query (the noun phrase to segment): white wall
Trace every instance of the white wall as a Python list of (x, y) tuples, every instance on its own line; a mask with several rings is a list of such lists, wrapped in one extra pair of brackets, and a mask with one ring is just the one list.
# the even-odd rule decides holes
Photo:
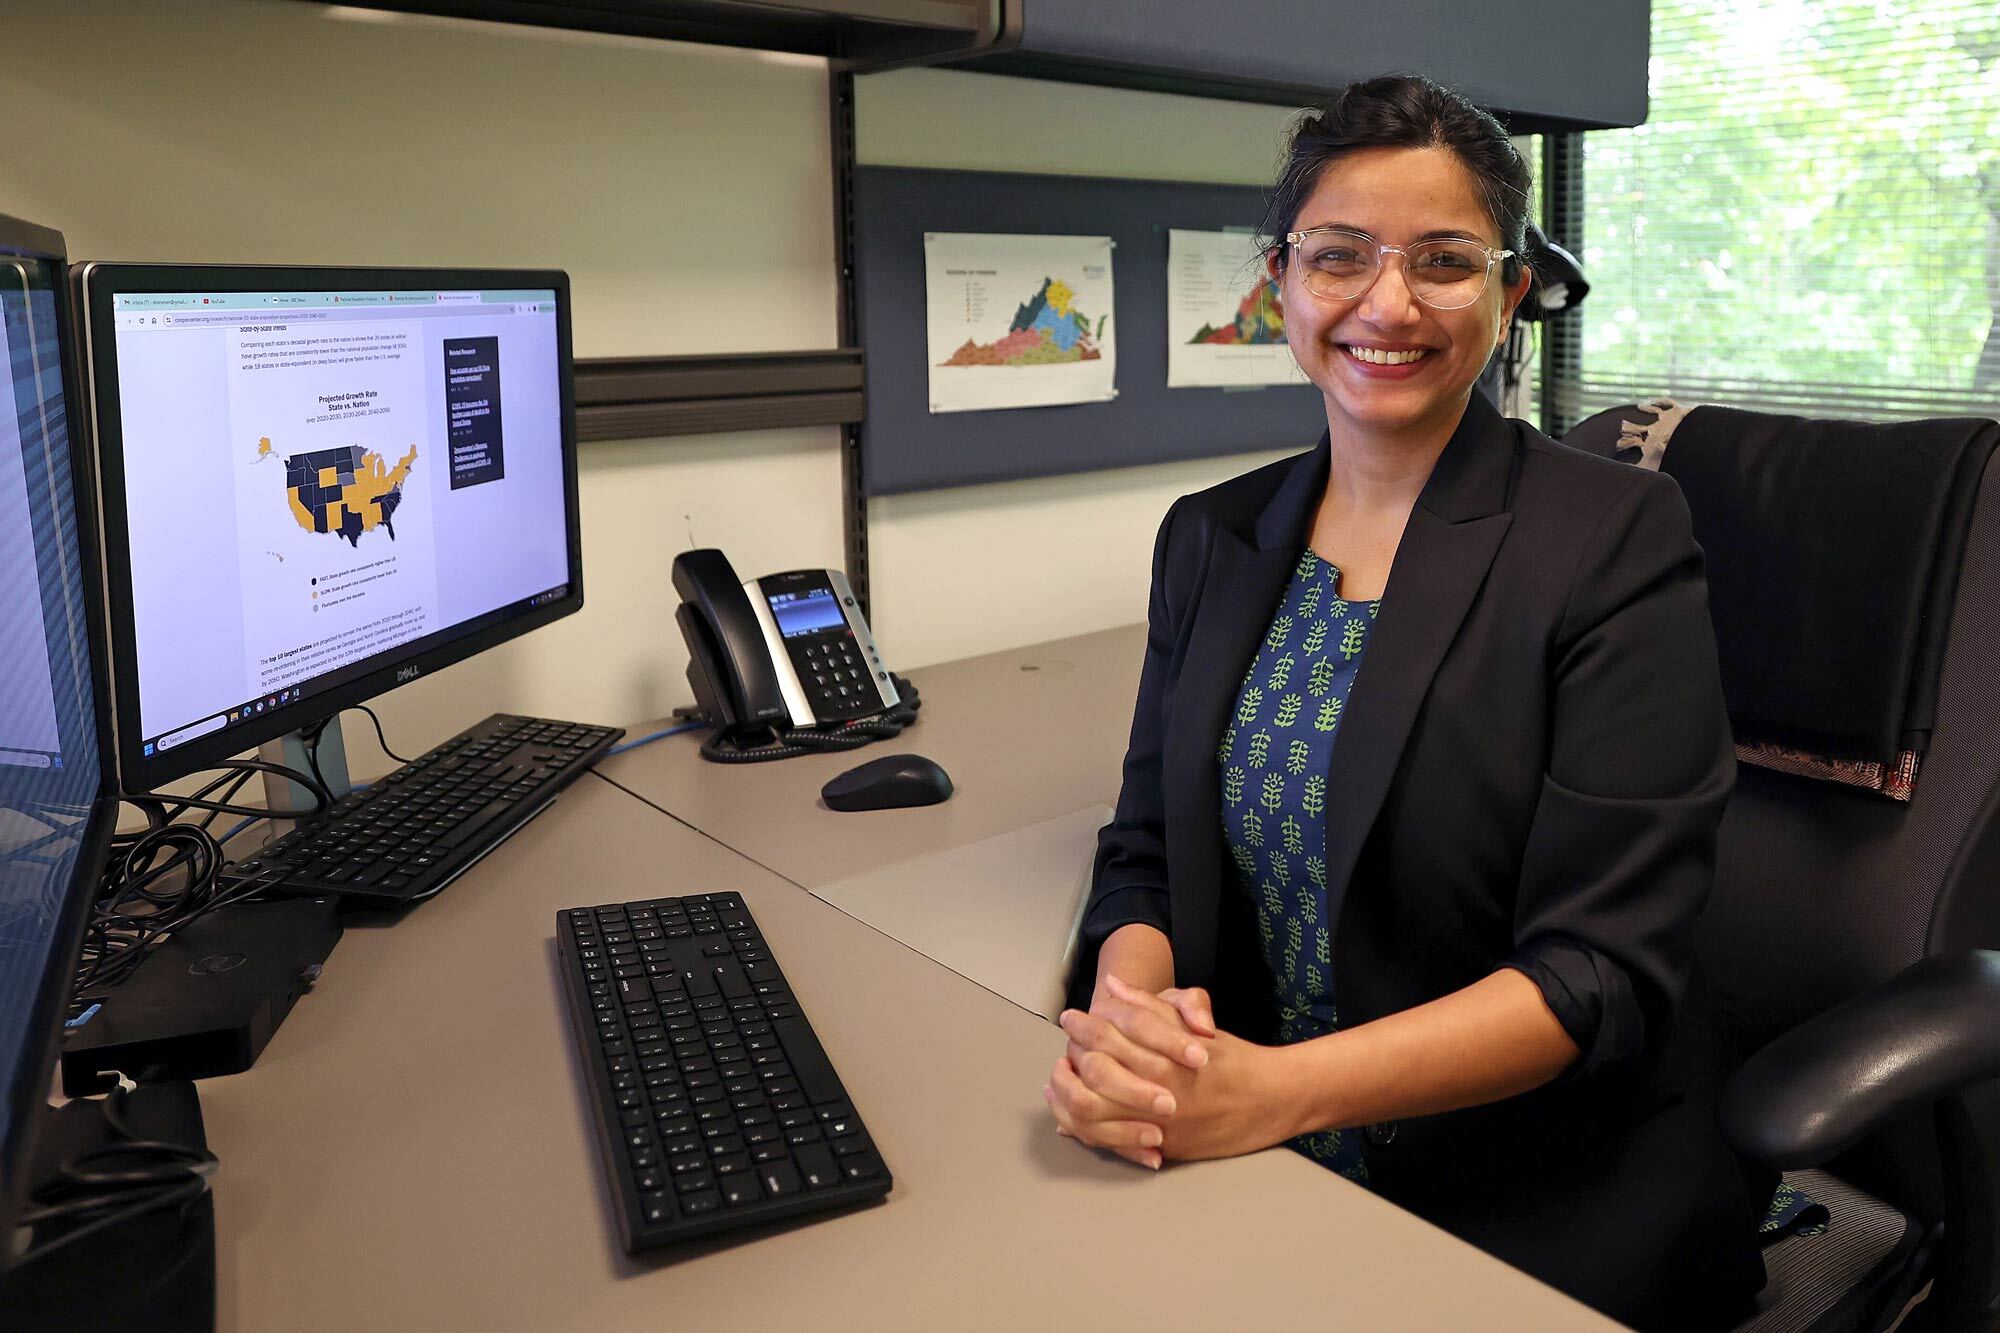
[[(0, 60), (0, 122), (13, 130), (0, 160), (0, 210), (60, 228), (78, 258), (176, 261), (559, 266), (573, 276), (577, 354), (594, 356), (829, 347), (836, 337), (824, 64), (817, 60), (690, 45), (396, 16), (277, 0), (77, 0), (8, 7)], [(583, 613), (396, 692), (382, 702), (393, 743), (417, 750), (498, 708), (625, 723), (658, 716), (688, 697), (666, 569), (688, 539), (725, 548), (742, 573), (842, 562), (837, 431), (813, 429), (583, 445), (581, 473), (587, 601)], [(877, 634), (898, 669), (1141, 619), (1153, 529), (1173, 497), (1264, 461), (1245, 456), (879, 499), (870, 506)], [(861, 79), (859, 143), (863, 161), (1268, 184), (1289, 113), (1277, 108), (918, 69)], [(348, 725), (357, 772), (380, 768), (367, 727)]]

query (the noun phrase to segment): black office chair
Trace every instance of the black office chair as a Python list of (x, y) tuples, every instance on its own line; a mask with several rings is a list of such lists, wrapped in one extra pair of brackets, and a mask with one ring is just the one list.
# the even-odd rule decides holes
[(1830, 1210), (1827, 1230), (1770, 1244), (1762, 1309), (1745, 1331), (1887, 1329), (1921, 1292), (1902, 1329), (1987, 1330), (2000, 1323), (2000, 953), (2000, 869), (2000, 424), (1962, 420), (1866, 426), (1656, 403), (1612, 409), (1578, 426), (1564, 442), (1677, 476), (1705, 554), (1726, 695), (1742, 761), (1721, 831), (1716, 882), (1698, 941), (1723, 1040), (1722, 1130), (1734, 1145)]

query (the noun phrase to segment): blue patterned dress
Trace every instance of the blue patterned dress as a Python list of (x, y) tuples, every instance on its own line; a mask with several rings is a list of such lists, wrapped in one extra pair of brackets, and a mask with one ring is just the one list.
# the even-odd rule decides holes
[[(1304, 550), (1256, 657), (1246, 673), (1218, 751), (1223, 828), (1239, 887), (1254, 908), (1280, 1020), (1279, 1041), (1293, 1044), (1336, 1030), (1327, 897), (1326, 803), (1333, 745), (1361, 657), (1381, 602), (1348, 602), (1339, 596), (1340, 570), (1308, 548)], [(1360, 1184), (1368, 1182), (1357, 1131), (1332, 1130), (1300, 1136), (1287, 1145)]]

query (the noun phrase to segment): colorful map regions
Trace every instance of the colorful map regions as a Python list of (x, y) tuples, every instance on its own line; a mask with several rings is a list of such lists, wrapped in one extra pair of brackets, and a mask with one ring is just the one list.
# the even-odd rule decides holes
[(1190, 345), (1230, 346), (1235, 345), (1282, 344), (1286, 341), (1281, 294), (1276, 279), (1266, 278), (1240, 301), (1234, 322), (1217, 327), (1204, 324), (1189, 341)]
[[(299, 526), (309, 532), (336, 534), (357, 548), (360, 535), (380, 527), (394, 540), (393, 516), (402, 499), (402, 490), (418, 452), (413, 444), (393, 470), (387, 467), (383, 457), (356, 444), (290, 456), (284, 459), (288, 504)], [(266, 438), (259, 440), (258, 462), (271, 454), (271, 442)]]
[(1105, 316), (1099, 315), (1094, 326), (1087, 315), (1074, 307), (1074, 289), (1060, 279), (1044, 277), (1041, 287), (1029, 301), (1019, 307), (1006, 335), (992, 343), (981, 344), (970, 338), (939, 365), (948, 366), (1032, 366), (1096, 360), (1101, 358), (1100, 342)]

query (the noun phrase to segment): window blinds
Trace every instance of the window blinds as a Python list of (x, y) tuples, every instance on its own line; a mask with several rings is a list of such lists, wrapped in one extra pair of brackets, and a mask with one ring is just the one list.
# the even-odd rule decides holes
[(1764, 410), (1868, 419), (2000, 414), (2000, 7), (1989, 0), (1654, 0), (1649, 119), (1642, 127), (1581, 135), (1580, 168), (1551, 183), (1550, 222), (1578, 248), (1593, 289), (1567, 331), (1573, 344), (1547, 365), (1552, 425), (1561, 430), (1604, 407), (1657, 395)]

